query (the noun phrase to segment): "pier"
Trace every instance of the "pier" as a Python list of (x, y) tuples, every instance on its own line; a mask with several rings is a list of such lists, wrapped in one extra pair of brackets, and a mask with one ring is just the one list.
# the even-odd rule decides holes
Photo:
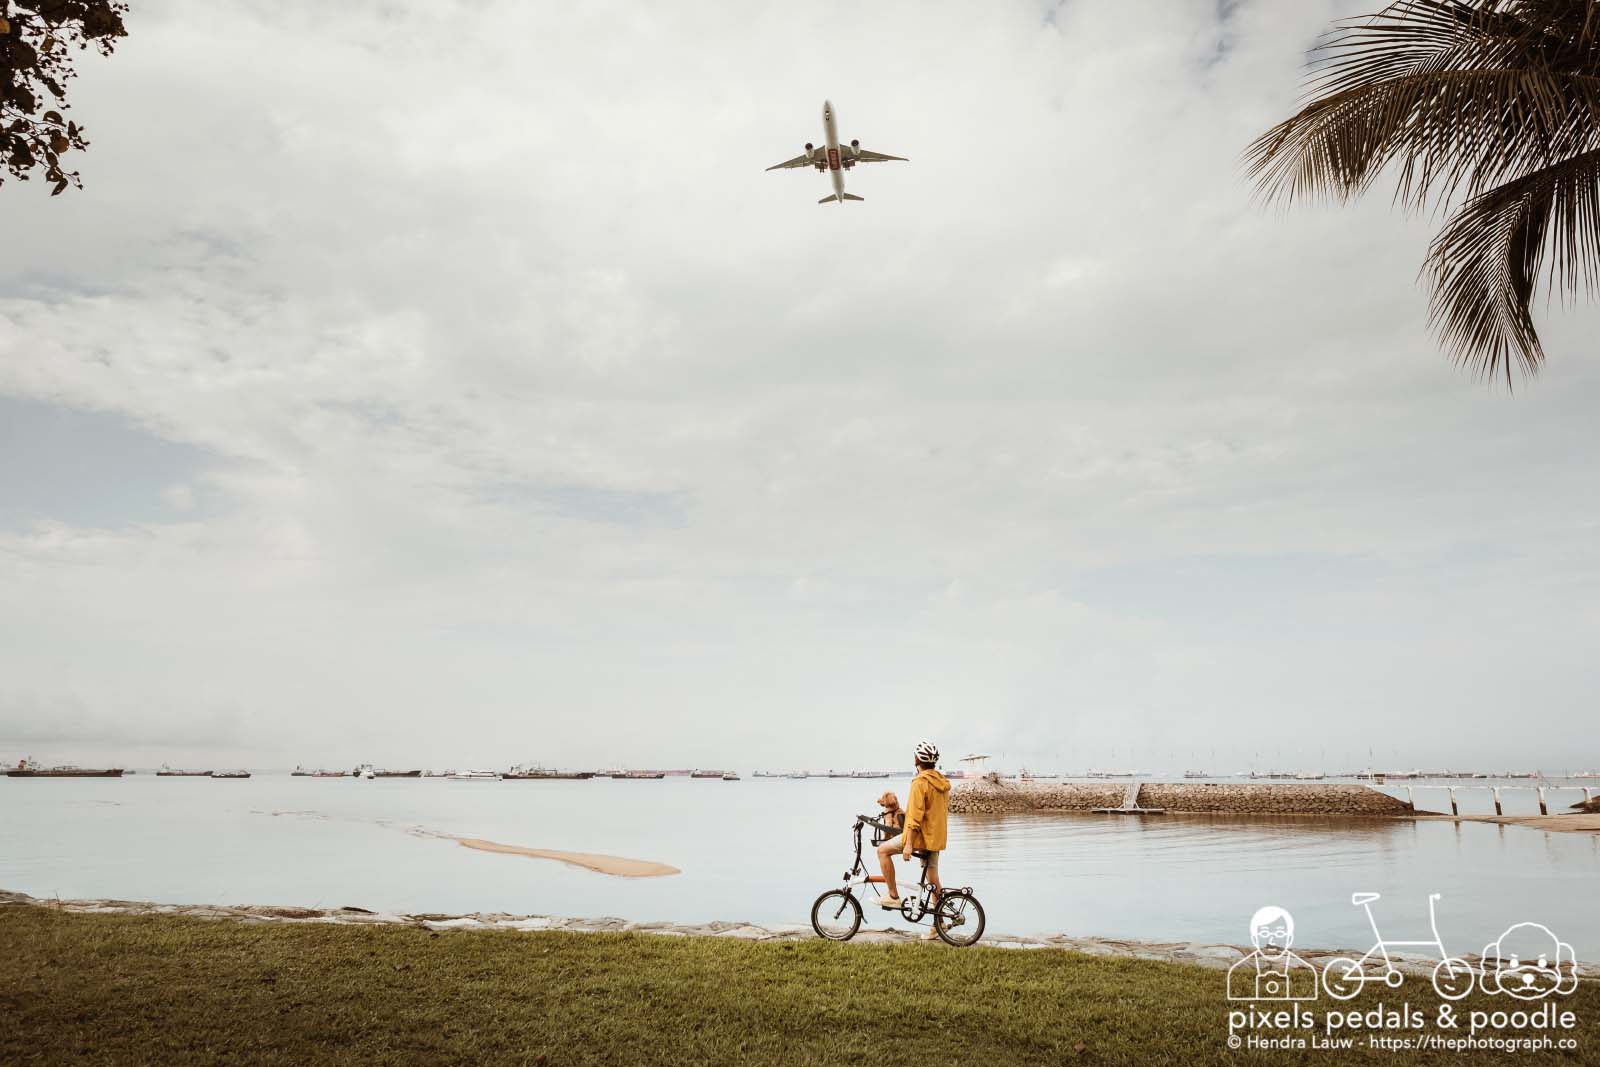
[(1091, 809), (1094, 813), (1107, 814), (1146, 815), (1165, 814), (1166, 809), (1159, 807), (1142, 807), (1139, 802), (1142, 784), (1135, 781), (1128, 784), (1123, 794), (1120, 806), (1114, 807), (1103, 807)]

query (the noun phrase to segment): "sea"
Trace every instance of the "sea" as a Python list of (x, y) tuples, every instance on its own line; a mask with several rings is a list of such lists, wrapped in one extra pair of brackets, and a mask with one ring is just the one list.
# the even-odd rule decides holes
[[(159, 777), (145, 771), (118, 779), (0, 779), (0, 887), (44, 898), (111, 898), (181, 904), (276, 904), (408, 912), (492, 912), (695, 922), (733, 920), (765, 924), (806, 924), (814, 897), (839, 884), (854, 859), (851, 826), (885, 787), (905, 793), (906, 780), (805, 778), (495, 781), (295, 777), (283, 770), (236, 780)], [(1478, 953), (1515, 922), (1542, 922), (1589, 964), (1600, 960), (1600, 835), (1465, 822), (1334, 818), (1029, 814), (952, 817), (942, 872), (946, 885), (970, 886), (983, 903), (991, 933), (1056, 934), (1181, 942), (1248, 943), (1250, 915), (1269, 903), (1292, 913), (1299, 947), (1366, 949), (1376, 939), (1430, 939), (1430, 898), (1434, 893), (1437, 933), (1451, 954)], [(538, 858), (476, 851), (440, 835), (656, 861), (682, 870), (668, 877), (621, 878)], [(1507, 814), (1536, 812), (1536, 795), (1528, 782), (1504, 782)], [(1549, 782), (1550, 811), (1562, 810), (1600, 782)], [(1447, 811), (1446, 782), (1407, 783), (1418, 806)], [(1462, 811), (1489, 811), (1488, 781), (1459, 782)], [(869, 925), (904, 926), (897, 916), (869, 908)], [(1350, 900), (1357, 893), (1380, 893), (1368, 912)]]

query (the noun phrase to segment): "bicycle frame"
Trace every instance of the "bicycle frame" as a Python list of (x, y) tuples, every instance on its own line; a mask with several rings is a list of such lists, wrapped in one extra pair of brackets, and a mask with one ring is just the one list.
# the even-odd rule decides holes
[[(858, 886), (870, 885), (876, 887), (881, 881), (873, 882), (873, 874), (868, 871), (862, 855), (862, 831), (865, 826), (871, 825), (886, 829), (882, 823), (865, 816), (857, 816), (853, 829), (855, 848), (855, 861), (853, 867), (845, 872), (843, 878), (843, 888), (848, 892)], [(932, 914), (935, 904), (933, 887), (927, 880), (928, 859), (922, 856), (918, 882), (918, 892), (915, 896), (901, 899), (907, 902), (913, 901), (917, 903), (915, 919), (903, 909), (901, 915), (909, 921), (920, 922), (926, 917)], [(881, 896), (874, 887), (874, 894)]]
[(1363, 976), (1363, 981), (1386, 980), (1390, 973), (1398, 973), (1399, 969), (1389, 955), (1389, 948), (1416, 947), (1427, 947), (1436, 950), (1441, 961), (1449, 957), (1437, 928), (1436, 904), (1441, 895), (1433, 892), (1428, 898), (1430, 925), (1433, 935), (1432, 940), (1384, 940), (1373, 916), (1370, 899), (1361, 902), (1377, 941), (1357, 962), (1363, 966), (1380, 958), (1385, 965), (1384, 974), (1367, 977)]

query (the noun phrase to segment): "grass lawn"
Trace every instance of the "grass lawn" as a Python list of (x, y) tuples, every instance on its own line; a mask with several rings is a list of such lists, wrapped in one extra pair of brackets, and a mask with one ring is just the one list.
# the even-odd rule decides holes
[[(838, 945), (824, 942), (764, 943), (626, 934), (431, 932), (413, 927), (247, 924), (174, 917), (71, 914), (35, 906), (0, 906), (0, 1062), (281, 1063), (732, 1064), (1065, 1064), (1600, 1063), (1600, 988), (1591, 982), (1560, 1003), (1579, 1019), (1576, 1051), (1481, 1052), (1357, 1050), (1228, 1051), (1228, 1011), (1223, 972), (1163, 963), (1045, 951), (956, 950), (940, 945)], [(1432, 1015), (1437, 1001), (1423, 979), (1406, 983), (1412, 1004)], [(1464, 1007), (1508, 1007), (1506, 998), (1473, 997)], [(1383, 997), (1367, 996), (1347, 1006), (1373, 1007)]]

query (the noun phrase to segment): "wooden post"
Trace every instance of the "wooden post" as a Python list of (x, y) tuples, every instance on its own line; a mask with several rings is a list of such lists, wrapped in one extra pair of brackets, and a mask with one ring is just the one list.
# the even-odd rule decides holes
[(1456, 791), (1454, 787), (1450, 787), (1448, 791), (1450, 802), (1452, 816), (1459, 816), (1458, 804), (1457, 803)]
[(1535, 788), (1538, 796), (1540, 815), (1547, 815), (1548, 812), (1546, 800), (1545, 787), (1540, 786)]
[(1503, 815), (1502, 805), (1500, 792), (1500, 788), (1497, 786), (1492, 788), (1494, 807), (1496, 816)]
[(1408, 800), (1408, 805), (1415, 811), (1413, 788), (1409, 785), (1406, 787)]

